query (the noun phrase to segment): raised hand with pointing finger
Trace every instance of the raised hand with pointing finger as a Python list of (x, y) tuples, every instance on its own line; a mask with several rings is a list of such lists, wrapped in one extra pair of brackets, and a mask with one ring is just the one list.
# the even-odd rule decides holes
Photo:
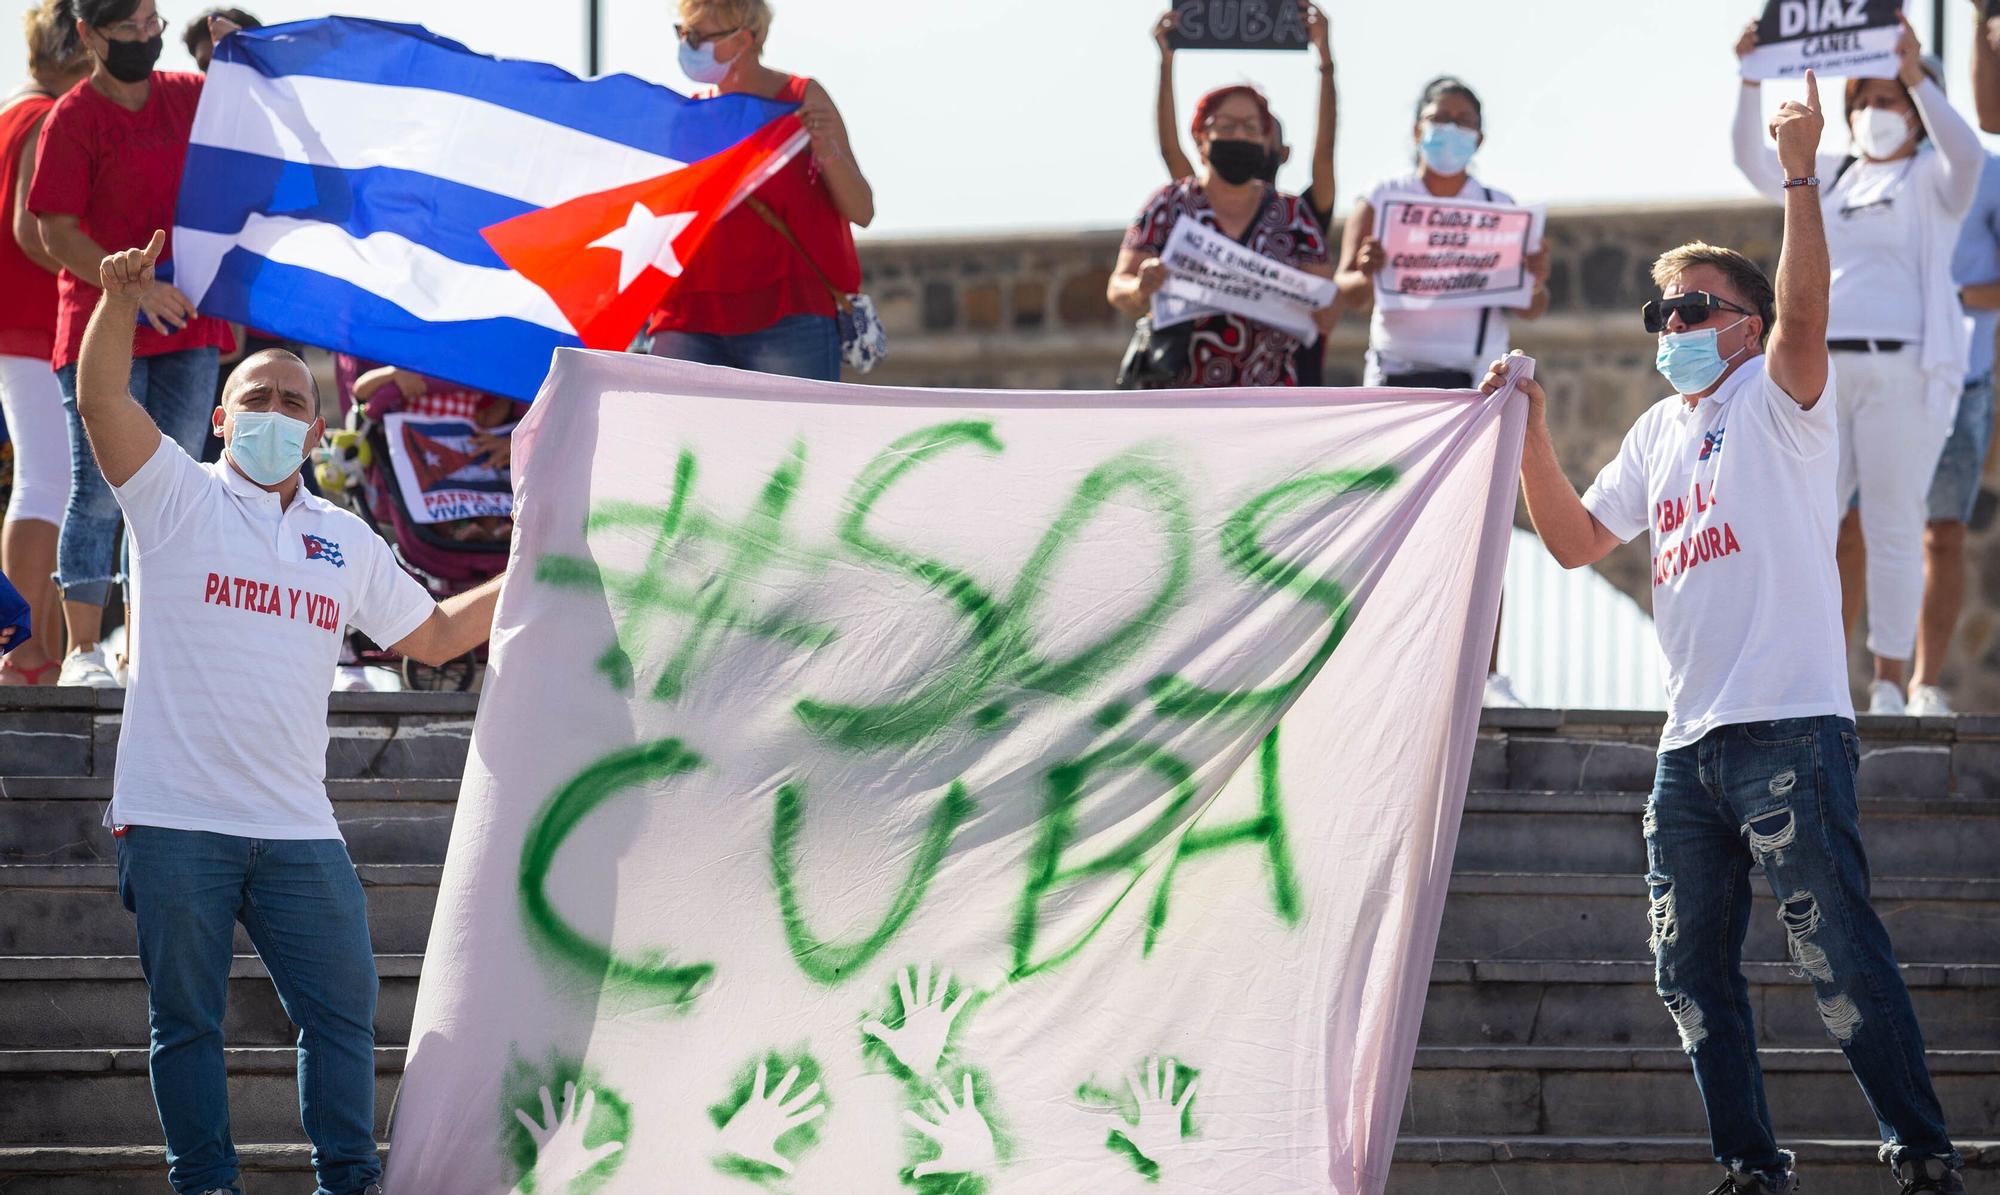
[(100, 264), (100, 284), (109, 299), (136, 303), (140, 313), (157, 333), (166, 335), (178, 330), (197, 314), (195, 307), (178, 289), (156, 277), (157, 263), (166, 246), (166, 232), (156, 229), (146, 247), (115, 252), (106, 256)]
[(1816, 75), (1809, 69), (1805, 75), (1806, 94), (1804, 102), (1787, 100), (1783, 103), (1770, 121), (1769, 132), (1776, 144), (1780, 163), (1788, 178), (1803, 178), (1814, 174), (1824, 123)]

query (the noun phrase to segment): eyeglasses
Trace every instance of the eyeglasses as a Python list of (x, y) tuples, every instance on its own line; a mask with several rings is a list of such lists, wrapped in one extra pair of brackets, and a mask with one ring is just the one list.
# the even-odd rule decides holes
[(1642, 308), (1642, 317), (1646, 332), (1657, 334), (1665, 329), (1673, 315), (1679, 314), (1685, 325), (1691, 326), (1706, 322), (1717, 308), (1752, 316), (1758, 313), (1708, 293), (1697, 291), (1662, 299), (1649, 300)]
[(740, 31), (742, 27), (710, 33), (703, 33), (698, 30), (676, 23), (674, 27), (677, 37), (692, 49), (700, 49), (706, 43), (711, 43)]
[(1261, 140), (1266, 135), (1262, 121), (1253, 119), (1240, 120), (1212, 118), (1203, 126), (1212, 137), (1220, 139), (1237, 139)]
[(107, 35), (118, 35), (122, 38), (129, 36), (145, 40), (163, 32), (167, 26), (167, 20), (156, 14), (145, 22), (127, 20), (99, 28), (101, 32)]

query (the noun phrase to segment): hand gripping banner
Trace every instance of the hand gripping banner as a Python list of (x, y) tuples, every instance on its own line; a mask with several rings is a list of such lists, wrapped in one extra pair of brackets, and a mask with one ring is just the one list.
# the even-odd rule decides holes
[(1079, 1195), (1146, 1190), (1241, 1195), (1382, 1191), (1405, 1096), (1468, 775), (1506, 553), (1525, 410), (1518, 394), (1308, 389), (1094, 393), (904, 390), (811, 383), (648, 358), (563, 350), (514, 443), (518, 527), (391, 1131), (390, 1188), (433, 1195), (735, 1193)]

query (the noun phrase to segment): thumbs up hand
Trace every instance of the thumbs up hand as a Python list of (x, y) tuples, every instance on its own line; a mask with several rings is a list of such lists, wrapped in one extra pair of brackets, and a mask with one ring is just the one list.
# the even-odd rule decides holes
[(1775, 114), (1770, 125), (1770, 132), (1777, 145), (1780, 162), (1787, 176), (1794, 178), (1811, 176), (1816, 168), (1818, 149), (1823, 131), (1824, 121), (1816, 76), (1809, 69), (1805, 75), (1806, 93), (1805, 102), (1786, 101)]

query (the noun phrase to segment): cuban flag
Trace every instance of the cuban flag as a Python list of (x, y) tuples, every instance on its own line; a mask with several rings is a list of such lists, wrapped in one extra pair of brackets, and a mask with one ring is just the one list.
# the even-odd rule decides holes
[(175, 282), (203, 312), (318, 347), (339, 350), (523, 400), (534, 397), (557, 347), (625, 348), (722, 215), (790, 160), (807, 142), (793, 105), (740, 94), (696, 100), (626, 75), (583, 81), (552, 65), (491, 58), (412, 25), (334, 16), (236, 33), (218, 45), (194, 124), (174, 229)]

